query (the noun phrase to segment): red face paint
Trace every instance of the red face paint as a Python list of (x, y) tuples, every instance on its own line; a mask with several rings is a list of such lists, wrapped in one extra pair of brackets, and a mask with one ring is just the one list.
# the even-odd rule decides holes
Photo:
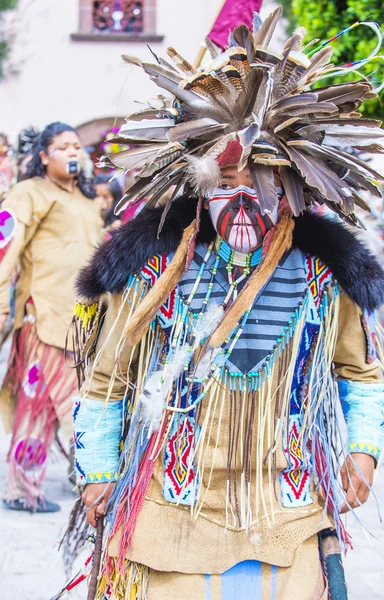
[(260, 246), (267, 231), (272, 228), (277, 221), (277, 208), (273, 215), (262, 215), (260, 205), (256, 194), (254, 190), (246, 186), (241, 185), (235, 188), (226, 190), (220, 189), (215, 190), (214, 194), (209, 200), (209, 211), (214, 226), (219, 235), (223, 239), (234, 249), (243, 253), (247, 253), (254, 250)]

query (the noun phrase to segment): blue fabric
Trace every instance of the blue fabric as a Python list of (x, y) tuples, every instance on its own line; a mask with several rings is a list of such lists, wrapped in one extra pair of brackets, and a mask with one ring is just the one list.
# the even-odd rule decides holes
[(384, 383), (367, 383), (344, 380), (338, 380), (339, 393), (342, 407), (347, 424), (348, 432), (348, 448), (349, 452), (363, 452), (371, 455), (378, 461), (384, 445)]
[(117, 402), (110, 402), (106, 405), (100, 401), (88, 399), (86, 401), (76, 397), (74, 401), (74, 411), (73, 415), (74, 421), (75, 465), (77, 483), (82, 485), (93, 482), (106, 482), (115, 481), (118, 477), (117, 467), (119, 458), (119, 446), (121, 437), (123, 408), (123, 401)]
[[(248, 560), (239, 563), (221, 575), (221, 600), (262, 600), (262, 564), (260, 561)], [(275, 600), (276, 587), (277, 567), (273, 565), (272, 570), (272, 590), (270, 600)], [(206, 575), (205, 595), (207, 600), (211, 600), (211, 575)]]

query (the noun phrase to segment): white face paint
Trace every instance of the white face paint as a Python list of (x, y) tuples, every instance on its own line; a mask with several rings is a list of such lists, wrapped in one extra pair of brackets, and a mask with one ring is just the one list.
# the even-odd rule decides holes
[(216, 188), (209, 200), (209, 212), (214, 226), (218, 234), (234, 249), (242, 253), (247, 253), (253, 251), (261, 245), (265, 235), (273, 226), (277, 222), (278, 216), (278, 206), (271, 215), (266, 214), (262, 216), (260, 205), (254, 189), (241, 185), (235, 188), (227, 189)]

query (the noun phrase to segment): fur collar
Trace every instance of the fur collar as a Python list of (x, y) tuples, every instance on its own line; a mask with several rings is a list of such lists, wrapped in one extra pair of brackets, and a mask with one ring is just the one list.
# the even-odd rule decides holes
[[(115, 231), (111, 239), (102, 243), (87, 266), (82, 269), (77, 279), (77, 292), (84, 298), (93, 300), (106, 292), (116, 293), (123, 290), (129, 276), (140, 270), (150, 257), (156, 254), (167, 254), (175, 251), (180, 242), (183, 230), (195, 219), (197, 199), (183, 196), (174, 201), (169, 211), (159, 238), (157, 234), (162, 208), (144, 209), (135, 219), (128, 222)], [(376, 259), (356, 236), (342, 224), (309, 212), (296, 218), (292, 245), (304, 253), (319, 257), (331, 269), (341, 286), (360, 307), (372, 310), (384, 303), (384, 272)], [(200, 228), (196, 244), (209, 243), (217, 236), (207, 211), (203, 209)]]

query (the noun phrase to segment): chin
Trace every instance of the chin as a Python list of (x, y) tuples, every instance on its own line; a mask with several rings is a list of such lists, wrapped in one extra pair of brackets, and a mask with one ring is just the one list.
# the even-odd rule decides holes
[(233, 229), (227, 241), (230, 246), (235, 250), (241, 253), (246, 254), (253, 251), (258, 248), (260, 244), (258, 240), (255, 232), (253, 228), (243, 227), (239, 227)]

